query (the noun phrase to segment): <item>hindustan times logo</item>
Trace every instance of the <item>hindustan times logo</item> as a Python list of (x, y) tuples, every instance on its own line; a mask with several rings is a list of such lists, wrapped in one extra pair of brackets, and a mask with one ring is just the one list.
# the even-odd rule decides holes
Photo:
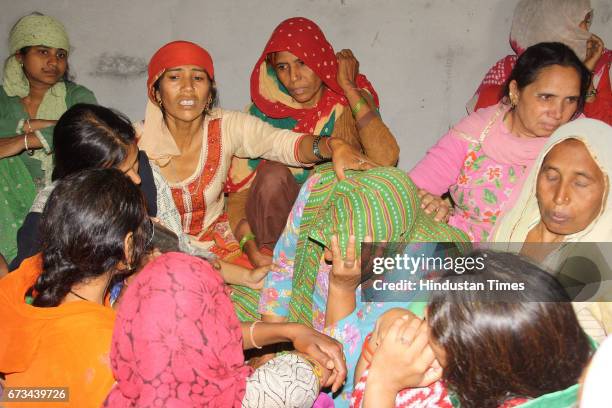
[(373, 257), (372, 272), (377, 275), (383, 274), (387, 271), (398, 270), (408, 271), (412, 275), (419, 271), (453, 271), (458, 274), (462, 274), (467, 271), (474, 270), (482, 271), (485, 267), (485, 261), (486, 255), (475, 257), (452, 257), (426, 256), (423, 254), (417, 257), (406, 254), (397, 254), (393, 257)]

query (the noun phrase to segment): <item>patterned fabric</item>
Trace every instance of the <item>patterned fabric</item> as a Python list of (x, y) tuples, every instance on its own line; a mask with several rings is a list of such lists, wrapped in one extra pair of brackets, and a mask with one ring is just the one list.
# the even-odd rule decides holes
[[(404, 389), (397, 394), (395, 402), (395, 408), (453, 408), (446, 389), (441, 381), (437, 381), (427, 387)], [(369, 370), (365, 370), (360, 380), (356, 385), (352, 395), (350, 408), (360, 408), (362, 407)]]
[(125, 293), (118, 311), (111, 349), (111, 364), (117, 383), (105, 401), (105, 407), (201, 406), (218, 407), (241, 407), (247, 380), (252, 371), (244, 363), (241, 328), (225, 290), (222, 278), (206, 261), (183, 254), (170, 253), (161, 256), (149, 264), (138, 274)]
[[(377, 239), (384, 235), (396, 240), (401, 236), (407, 241), (418, 242), (467, 242), (467, 236), (460, 231), (445, 224), (436, 222), (420, 210), (415, 188), (403, 172), (393, 168), (379, 168), (364, 172), (347, 172), (347, 178), (356, 178), (337, 188), (338, 183), (329, 165), (324, 165), (311, 176), (302, 188), (287, 222), (287, 226), (275, 248), (273, 266), (265, 281), (259, 306), (260, 313), (282, 316), (307, 324), (341, 342), (344, 346), (348, 374), (345, 385), (335, 397), (336, 407), (348, 406), (353, 388), (353, 373), (359, 357), (364, 335), (372, 330), (378, 317), (387, 310), (394, 307), (407, 307), (416, 315), (423, 315), (425, 303), (421, 302), (392, 301), (377, 303), (363, 301), (360, 287), (356, 292), (356, 309), (348, 316), (332, 325), (325, 326), (330, 266), (322, 258), (323, 248), (309, 236), (326, 243), (328, 239), (315, 231), (326, 223), (321, 221), (322, 217), (335, 217), (346, 222), (336, 228), (330, 228), (342, 235), (341, 246), (345, 251), (347, 236), (351, 230), (358, 234), (357, 239), (363, 239), (362, 233), (370, 233), (374, 225), (385, 232), (371, 234)], [(393, 202), (388, 209), (380, 209), (376, 214), (366, 210), (369, 216), (363, 215), (364, 221), (355, 222), (357, 228), (349, 227), (349, 216), (340, 216), (334, 209), (335, 205), (344, 208), (354, 194), (357, 201), (365, 197), (379, 204), (383, 198)], [(410, 233), (402, 234), (400, 230), (394, 232), (395, 225), (413, 225)], [(296, 291), (301, 301), (311, 303), (310, 309), (296, 303)], [(396, 219), (389, 219), (390, 211), (396, 211), (398, 207), (402, 210)], [(399, 185), (404, 192), (388, 195), (384, 193), (394, 191), (394, 185)], [(419, 254), (426, 252), (423, 248)], [(306, 320), (311, 315), (311, 321)]]
[[(291, 129), (295, 132), (331, 136), (336, 120), (342, 115), (349, 103), (337, 82), (337, 59), (333, 48), (317, 25), (312, 21), (303, 17), (294, 17), (281, 22), (274, 30), (252, 72), (250, 85), (252, 104), (249, 108), (249, 113), (279, 128)], [(271, 53), (288, 50), (302, 60), (323, 82), (326, 87), (319, 102), (313, 108), (302, 108), (289, 94), (277, 77), (273, 67), (266, 60)], [(233, 192), (246, 188), (253, 178), (260, 160), (252, 160), (234, 159), (226, 191)], [(378, 107), (378, 97), (373, 87), (364, 75), (359, 74), (356, 80), (357, 86), (369, 92)], [(302, 184), (309, 175), (309, 170), (291, 169), (298, 183)]]
[(292, 353), (288, 353), (276, 357), (257, 369), (247, 380), (246, 391), (242, 404), (242, 408), (269, 408), (278, 407), (311, 408), (319, 393), (319, 381), (313, 371), (311, 364), (301, 356)]
[(535, 160), (546, 142), (546, 138), (520, 138), (511, 133), (504, 124), (503, 118), (508, 109), (503, 103), (470, 114), (450, 130), (409, 173), (411, 177), (418, 186), (434, 194), (441, 195), (449, 190), (458, 210), (449, 218), (449, 224), (466, 232), (473, 242), (486, 241), (497, 220), (503, 212), (511, 208), (521, 192), (521, 187)]

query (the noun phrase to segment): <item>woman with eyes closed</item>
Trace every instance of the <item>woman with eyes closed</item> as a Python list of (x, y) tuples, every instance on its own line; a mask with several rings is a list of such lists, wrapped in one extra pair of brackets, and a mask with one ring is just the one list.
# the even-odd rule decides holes
[(70, 50), (70, 43), (64, 27), (56, 18), (36, 13), (21, 17), (9, 33), (9, 56), (4, 64), (3, 81), (0, 90), (0, 184), (4, 187), (0, 193), (0, 251), (9, 262), (16, 254), (16, 234), (36, 195), (37, 191), (50, 183), (53, 166), (52, 141), (53, 127), (58, 119), (70, 106), (80, 102), (96, 103), (96, 99), (90, 90), (69, 80), (68, 58)]
[[(582, 246), (573, 247), (570, 243), (598, 242), (603, 243), (612, 242), (612, 201), (609, 194), (612, 169), (612, 150), (609, 143), (612, 136), (612, 127), (598, 120), (582, 118), (560, 127), (552, 136), (540, 154), (513, 209), (503, 218), (493, 236), (495, 242), (512, 250), (514, 245), (505, 243), (523, 243), (521, 253), (539, 262), (548, 270), (558, 271), (564, 260), (573, 255), (584, 255), (589, 249)], [(606, 293), (607, 287), (603, 285), (588, 302), (574, 303), (581, 324), (587, 333), (596, 340), (602, 340), (612, 329), (612, 307), (606, 302), (612, 298)], [(529, 245), (529, 243), (548, 243), (552, 245)]]
[[(344, 168), (369, 169), (373, 164), (357, 150), (341, 139), (328, 143), (322, 143), (311, 134), (302, 134), (276, 128), (251, 115), (218, 108), (213, 61), (208, 52), (198, 45), (187, 41), (176, 41), (165, 45), (154, 54), (149, 64), (147, 85), (149, 98), (144, 121), (135, 125), (140, 149), (144, 151), (168, 183), (181, 219), (183, 231), (189, 235), (193, 243), (208, 249), (222, 260), (250, 266), (231, 230), (226, 216), (224, 191), (232, 157), (259, 157), (297, 167), (304, 167), (321, 161), (320, 157), (333, 160), (334, 167), (342, 178)], [(252, 306), (256, 310), (256, 300)]]
[[(521, 55), (506, 84), (504, 100), (494, 106), (476, 111), (457, 124), (430, 149), (425, 157), (408, 173), (416, 185), (432, 194), (422, 199), (426, 212), (437, 211), (439, 220), (450, 214), (449, 224), (465, 231), (473, 242), (487, 241), (498, 218), (511, 208), (519, 195), (524, 181), (548, 137), (559, 127), (579, 115), (584, 106), (586, 94), (590, 81), (590, 74), (572, 50), (560, 43), (540, 43), (529, 48)], [(454, 213), (448, 214), (448, 207), (437, 197), (449, 191), (455, 205)]]
[[(336, 53), (317, 24), (303, 17), (293, 17), (282, 22), (275, 28), (251, 74), (251, 104), (247, 112), (278, 128), (320, 135), (326, 142), (336, 138), (344, 139), (374, 162), (384, 166), (395, 166), (399, 157), (399, 148), (394, 136), (383, 122), (378, 113), (378, 96), (371, 83), (359, 70), (359, 63), (351, 51), (346, 49)], [(270, 264), (272, 251), (284, 228), (287, 218), (301, 186), (310, 174), (308, 169), (294, 168), (269, 160), (249, 160), (234, 158), (227, 187), (229, 220), (238, 240), (245, 239), (244, 249), (252, 263), (259, 265)]]

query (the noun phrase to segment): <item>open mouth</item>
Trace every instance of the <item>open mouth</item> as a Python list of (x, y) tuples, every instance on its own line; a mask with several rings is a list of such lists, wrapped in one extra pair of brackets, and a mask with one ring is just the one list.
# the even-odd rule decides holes
[(194, 100), (180, 100), (179, 103), (180, 106), (184, 106), (188, 107), (196, 105)]

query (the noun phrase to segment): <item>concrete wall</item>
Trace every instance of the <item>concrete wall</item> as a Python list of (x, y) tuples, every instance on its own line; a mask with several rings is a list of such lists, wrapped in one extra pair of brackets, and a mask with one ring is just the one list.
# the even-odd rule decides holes
[[(35, 11), (56, 16), (66, 25), (74, 48), (69, 60), (77, 81), (93, 90), (102, 104), (118, 108), (135, 120), (143, 117), (145, 102), (146, 64), (155, 50), (168, 41), (182, 39), (197, 42), (209, 50), (214, 58), (222, 107), (242, 110), (249, 101), (248, 82), (252, 68), (274, 27), (283, 19), (293, 16), (304, 16), (317, 21), (336, 50), (351, 48), (360, 61), (360, 66), (379, 92), (383, 117), (398, 139), (402, 149), (400, 167), (409, 169), (448, 128), (465, 114), (465, 103), (473, 94), (484, 74), (493, 63), (509, 52), (508, 37), (513, 9), (518, 0), (224, 0), (106, 1), (76, 0), (3, 0), (0, 16), (0, 58), (7, 58), (7, 32), (20, 16)], [(592, 31), (600, 35), (608, 45), (612, 44), (612, 3), (608, 0), (592, 0), (595, 16)]]

